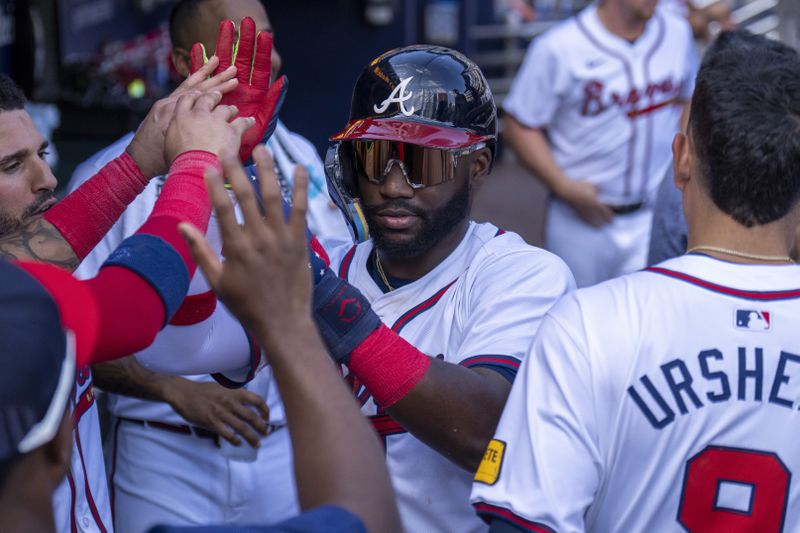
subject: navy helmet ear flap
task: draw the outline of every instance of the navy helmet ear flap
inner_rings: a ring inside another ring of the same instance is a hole
[[[349,142],[336,142],[329,147],[325,158],[325,173],[329,194],[334,203],[341,211],[346,221],[354,242],[363,242],[369,238],[367,224],[360,205],[356,174]]]

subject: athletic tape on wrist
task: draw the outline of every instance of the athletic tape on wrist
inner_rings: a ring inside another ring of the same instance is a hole
[[[324,274],[314,288],[313,299],[313,314],[318,328],[331,356],[339,363],[348,364],[350,353],[376,329],[381,325],[380,318],[372,311],[369,303],[360,291],[345,281],[337,277],[330,269],[326,269]]]
[[[184,261],[178,252],[168,243],[159,237],[146,234],[136,234],[124,240],[105,262],[103,266],[119,266],[130,270],[138,275],[143,279],[156,291],[163,303],[166,315],[165,326],[177,310],[188,291],[190,282],[189,273]]]

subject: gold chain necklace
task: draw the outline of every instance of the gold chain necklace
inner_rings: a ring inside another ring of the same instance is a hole
[[[773,256],[767,255],[751,254],[721,247],[698,245],[687,250],[687,254],[692,252],[699,251],[715,252],[732,256],[737,257],[761,261],[779,263],[796,263],[790,256]]]
[[[375,261],[378,272],[381,279],[387,288],[391,291],[395,290],[393,286],[389,282],[381,264],[377,251],[375,253]]]

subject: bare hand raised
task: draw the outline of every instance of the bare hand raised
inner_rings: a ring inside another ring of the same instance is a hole
[[[294,200],[288,223],[284,221],[283,206],[271,159],[263,146],[257,146],[253,153],[257,166],[264,210],[262,217],[254,191],[237,159],[229,157],[222,160],[223,168],[244,216],[244,228],[240,227],[235,218],[233,206],[224,188],[222,178],[211,171],[206,176],[206,182],[217,217],[223,241],[224,264],[219,258],[200,231],[189,224],[181,224],[180,229],[189,244],[194,259],[221,301],[251,330],[263,334],[259,337],[277,342],[296,327],[311,327],[311,298],[312,287],[306,236],[307,188],[307,176],[300,172],[295,175]],[[268,354],[270,346],[265,346]]]
[[[139,127],[127,150],[137,164],[144,175],[150,178],[168,173],[169,164],[164,153],[164,149],[166,132],[174,114],[175,107],[180,97],[191,92],[197,92],[201,93],[214,91],[225,94],[235,89],[239,82],[236,77],[236,68],[232,66],[209,77],[219,65],[219,59],[213,56],[204,66],[185,80],[168,96],[157,101],[153,106]]]
[[[164,149],[166,160],[170,163],[181,153],[191,150],[204,150],[215,154],[219,157],[225,154],[238,152],[243,133],[256,122],[250,117],[241,117],[228,122],[236,116],[237,110],[236,106],[218,105],[222,97],[221,93],[213,91],[204,93],[192,92],[182,95],[175,106],[174,115],[167,129]]]

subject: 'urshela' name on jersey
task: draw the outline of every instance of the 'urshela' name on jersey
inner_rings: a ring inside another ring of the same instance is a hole
[[[683,359],[677,358],[660,365],[660,369],[640,377],[637,383],[628,387],[628,399],[633,401],[653,427],[660,430],[676,420],[676,414],[687,415],[694,409],[732,400],[766,401],[777,406],[790,409],[796,408],[795,400],[800,397],[800,356],[782,350],[778,353],[770,353],[760,347],[739,347],[725,352],[714,347],[700,351],[695,359]]]

